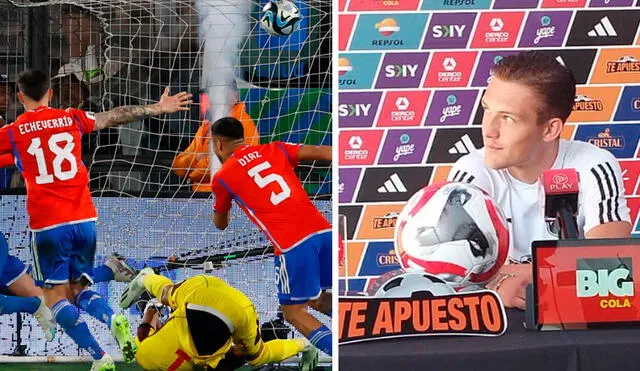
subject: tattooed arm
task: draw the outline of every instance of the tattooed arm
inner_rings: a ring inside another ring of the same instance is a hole
[[[95,114],[95,120],[94,131],[116,126],[158,115],[165,113],[172,113],[180,111],[186,111],[190,109],[189,106],[192,102],[192,95],[184,91],[172,96],[169,95],[169,88],[166,87],[160,101],[154,104],[146,105],[134,105],[118,107],[112,110]]]

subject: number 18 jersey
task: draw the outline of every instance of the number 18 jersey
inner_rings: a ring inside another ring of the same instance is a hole
[[[15,122],[0,129],[0,154],[13,153],[16,166],[23,176],[27,190],[27,209],[29,216],[29,226],[34,231],[50,229],[60,225],[96,220],[97,213],[91,198],[88,182],[88,173],[81,159],[81,135],[93,131],[95,121],[91,113],[75,109],[60,110],[42,106],[26,112],[18,117]]]
[[[331,225],[310,200],[294,170],[298,163],[298,151],[301,145],[281,142],[251,146],[246,145],[237,149],[212,179],[212,190],[215,196],[214,212],[227,213],[231,207],[231,200],[234,199],[252,221],[261,229],[274,245],[276,255],[292,249],[315,233],[332,229]]]

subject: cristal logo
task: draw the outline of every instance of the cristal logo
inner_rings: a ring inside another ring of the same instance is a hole
[[[438,82],[458,82],[462,80],[462,72],[458,71],[455,71],[457,64],[456,60],[452,57],[446,57],[443,61],[442,65],[445,71],[438,72]]]
[[[461,38],[466,27],[466,25],[434,25],[432,28],[433,38]]]
[[[351,71],[352,71],[353,68],[350,62],[347,58],[341,57],[338,62],[338,68],[339,76],[342,76],[347,73]]]
[[[402,78],[407,77],[415,77],[418,68],[417,64],[410,65],[404,64],[399,64],[397,65],[389,65],[385,66],[385,77],[389,78],[398,77]]]
[[[635,111],[640,111],[640,98],[636,98],[632,99],[632,109]]]
[[[387,37],[392,35],[396,32],[400,30],[400,28],[398,25],[397,21],[393,18],[386,18],[380,22],[375,25],[375,27],[382,36],[386,36]]]
[[[551,18],[548,16],[542,16],[540,20],[541,27],[537,29],[536,33],[536,37],[534,40],[534,44],[538,44],[541,39],[552,37],[555,35],[555,26],[550,26],[551,22]]]
[[[503,20],[500,18],[492,18],[489,24],[491,32],[485,32],[485,42],[490,43],[497,43],[506,42],[509,37],[509,32],[503,32],[504,24]]]
[[[450,117],[461,115],[462,105],[456,105],[457,98],[453,93],[447,97],[447,106],[443,107],[441,116],[439,121],[443,124],[448,117]]]
[[[616,148],[620,149],[624,148],[624,137],[620,136],[612,136],[610,128],[605,128],[604,131],[598,134],[597,138],[591,137],[587,139],[587,143],[588,142],[601,148]]]
[[[388,253],[384,254],[378,254],[377,257],[377,262],[379,266],[385,266],[399,264],[394,250],[390,250]]]
[[[410,136],[405,133],[400,136],[400,145],[396,147],[394,156],[392,161],[396,162],[403,156],[413,154],[415,150],[415,144],[410,144]]]
[[[351,149],[349,150],[345,150],[345,160],[366,160],[368,156],[368,150],[364,149],[361,149],[363,142],[362,138],[359,136],[351,136],[348,142]]]
[[[372,105],[371,103],[364,104],[360,103],[356,104],[339,104],[339,117],[355,117],[368,116]]]
[[[391,112],[391,121],[412,121],[415,117],[415,110],[409,110],[410,102],[408,98],[404,96],[399,96],[395,102],[395,106],[397,110]]]

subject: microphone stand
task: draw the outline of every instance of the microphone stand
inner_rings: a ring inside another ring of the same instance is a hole
[[[556,219],[559,225],[559,239],[561,240],[574,239],[578,239],[579,237],[577,222],[573,212],[572,207],[568,205],[564,205],[564,206],[558,209]]]

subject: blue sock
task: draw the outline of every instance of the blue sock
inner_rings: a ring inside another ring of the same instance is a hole
[[[309,337],[309,341],[315,346],[329,355],[332,355],[332,334],[330,330],[324,325],[323,325],[318,328],[310,333]]]
[[[23,313],[28,313],[32,314],[36,312],[40,305],[41,301],[38,297],[26,297],[8,296],[0,294],[0,314]]]
[[[76,296],[76,302],[77,306],[85,310],[89,314],[100,321],[104,323],[110,328],[111,322],[111,318],[114,313],[104,298],[94,291],[87,289],[85,289]]]
[[[110,281],[114,279],[114,274],[112,270],[108,267],[106,265],[102,265],[93,269],[93,274],[92,278],[94,282],[95,283],[106,282]]]
[[[72,305],[65,299],[64,299],[57,302],[52,308],[52,312],[57,322],[74,341],[79,346],[89,352],[94,360],[101,359],[104,352],[95,339],[89,330],[87,325],[80,317],[78,309]]]

